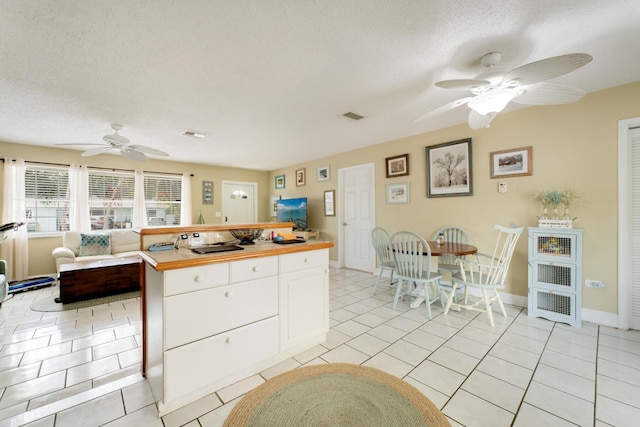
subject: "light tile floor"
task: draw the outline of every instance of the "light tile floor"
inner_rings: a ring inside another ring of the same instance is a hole
[[[428,321],[424,305],[410,310],[408,302],[400,303],[396,312],[391,309],[392,293],[385,285],[372,297],[374,278],[371,274],[342,269],[331,269],[331,329],[325,342],[280,364],[223,389],[160,419],[149,388],[140,373],[141,349],[141,324],[139,303],[136,299],[69,312],[36,312],[29,309],[34,299],[55,296],[56,287],[17,294],[0,307],[0,427],[26,425],[34,427],[89,426],[123,426],[208,427],[219,426],[243,395],[275,375],[304,365],[334,362],[344,362],[376,367],[406,380],[425,394],[440,408],[454,426],[609,426],[636,426],[640,417],[640,332],[620,330],[586,323],[579,329],[526,315],[526,309],[507,305],[508,318],[495,314],[496,328],[490,328],[486,315],[464,311],[444,316],[438,304],[432,305],[433,319]]]

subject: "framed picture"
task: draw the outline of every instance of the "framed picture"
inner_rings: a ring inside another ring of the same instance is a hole
[[[324,191],[324,202],[325,216],[335,216],[335,190]]]
[[[213,203],[213,199],[214,195],[213,190],[213,182],[211,181],[202,181],[202,204],[205,205],[212,205]]]
[[[285,187],[285,175],[279,175],[275,177],[275,188],[278,189],[284,189]]]
[[[386,177],[389,178],[393,177],[409,175],[409,154],[405,154],[397,156],[391,157],[386,158]]]
[[[532,146],[499,151],[490,153],[490,167],[492,179],[506,177],[531,176],[533,172],[532,157]]]
[[[302,186],[306,185],[306,168],[296,169],[296,186]]]
[[[330,170],[329,166],[322,166],[317,169],[317,181],[326,181],[330,179]]]
[[[386,186],[386,202],[389,204],[405,204],[409,203],[409,183],[405,182],[404,183],[388,184]]]
[[[280,198],[281,197],[273,195],[271,196],[270,197],[270,216],[272,217],[276,217],[277,215],[277,203]]]
[[[472,178],[472,151],[471,138],[459,140],[426,147],[427,181],[427,197],[469,196],[473,195]]]

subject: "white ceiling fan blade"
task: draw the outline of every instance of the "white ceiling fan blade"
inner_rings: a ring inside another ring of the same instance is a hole
[[[465,104],[469,102],[473,97],[466,97],[451,102],[443,105],[432,110],[420,116],[413,121],[418,122],[438,115],[445,112],[449,111]]]
[[[53,146],[104,146],[104,144],[98,143],[61,143],[57,144],[53,144]]]
[[[468,123],[471,129],[477,130],[479,129],[488,128],[491,122],[495,118],[496,114],[486,115],[486,116],[479,113],[474,110],[470,110],[468,119]]]
[[[526,88],[526,92],[513,100],[515,103],[527,105],[550,105],[565,104],[575,102],[583,98],[586,93],[581,89],[571,86],[548,82],[542,82],[530,86]]]
[[[124,148],[120,150],[120,151],[123,156],[135,161],[142,162],[147,162],[148,158],[142,153],[138,151],[132,150],[128,148]]]
[[[130,141],[129,139],[117,133],[116,134],[110,135],[105,135],[102,139],[108,143],[116,145],[127,145],[131,142]]]
[[[161,156],[169,156],[169,154],[165,152],[151,147],[140,145],[130,145],[128,148],[139,151],[146,154]]]
[[[452,80],[446,80],[440,81],[435,83],[436,86],[447,89],[461,89],[470,90],[475,88],[488,86],[492,83],[488,80],[472,79],[454,79]]]
[[[547,80],[564,75],[581,67],[592,61],[592,56],[584,53],[573,53],[544,59],[521,66],[510,71],[504,76],[503,83],[507,84],[513,81],[518,82],[519,85],[527,85]]]
[[[101,146],[103,147],[88,150],[82,153],[81,156],[86,157],[92,156],[105,153],[106,152],[111,150],[111,148],[106,146]]]

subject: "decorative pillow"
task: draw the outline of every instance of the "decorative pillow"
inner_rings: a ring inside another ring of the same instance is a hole
[[[81,234],[81,238],[79,256],[106,255],[111,254],[111,243],[110,234]]]

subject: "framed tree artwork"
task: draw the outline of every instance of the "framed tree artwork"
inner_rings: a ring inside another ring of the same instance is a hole
[[[426,147],[427,181],[427,197],[473,196],[472,175],[472,142],[471,138],[459,140]]]

